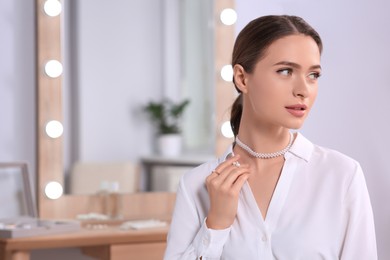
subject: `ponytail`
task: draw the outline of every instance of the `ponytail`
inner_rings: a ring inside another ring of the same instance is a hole
[[[240,124],[242,113],[243,108],[242,103],[243,105],[242,98],[243,100],[241,92],[232,105],[231,112],[231,116],[230,123],[234,136],[236,137],[238,134]]]

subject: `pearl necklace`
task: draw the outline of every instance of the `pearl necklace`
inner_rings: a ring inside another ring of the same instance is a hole
[[[240,140],[239,141],[238,135],[235,140],[236,144],[242,148],[246,151],[252,156],[259,159],[268,159],[278,157],[283,155],[291,148],[293,140],[293,135],[294,134],[290,133],[290,140],[287,146],[282,150],[276,152],[270,153],[259,153],[252,150],[249,146],[245,144]]]

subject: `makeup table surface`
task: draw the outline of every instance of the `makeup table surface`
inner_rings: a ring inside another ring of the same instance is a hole
[[[92,225],[84,226],[79,230],[65,233],[21,238],[10,238],[8,239],[0,238],[0,260],[30,260],[30,251],[40,249],[64,248],[77,247],[86,255],[103,260],[132,259],[153,260],[162,259],[166,245],[166,239],[169,227],[168,226],[136,230],[132,229],[126,230],[119,229],[119,225]]]

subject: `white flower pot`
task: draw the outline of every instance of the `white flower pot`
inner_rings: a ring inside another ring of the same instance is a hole
[[[182,136],[179,134],[165,134],[159,136],[157,141],[158,143],[158,151],[160,155],[170,157],[176,156],[180,155],[180,154],[182,150]]]

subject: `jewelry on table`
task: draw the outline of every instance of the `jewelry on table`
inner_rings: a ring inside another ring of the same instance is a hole
[[[245,144],[240,140],[239,141],[238,135],[235,140],[236,144],[246,151],[252,156],[256,158],[263,159],[269,159],[281,156],[285,154],[291,148],[293,140],[293,135],[294,134],[290,133],[290,140],[287,146],[282,150],[276,152],[270,153],[259,153],[252,150],[249,146]]]

